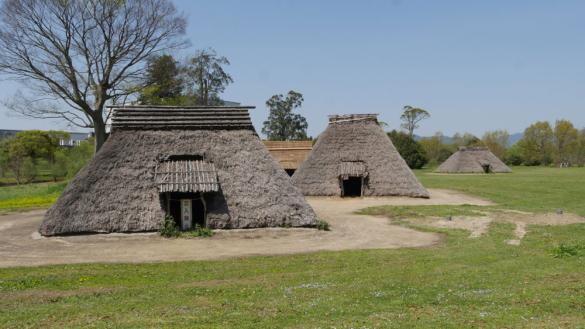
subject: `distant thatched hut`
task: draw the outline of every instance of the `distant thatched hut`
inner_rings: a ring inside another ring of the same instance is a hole
[[[294,173],[305,160],[311,151],[313,143],[312,141],[264,141],[264,143],[270,153],[279,163],[284,170],[285,170],[291,177]]]
[[[316,225],[316,216],[297,188],[292,185],[288,176],[272,158],[258,137],[252,125],[247,107],[191,107],[187,108],[134,106],[114,109],[111,136],[89,164],[73,179],[55,205],[48,211],[40,228],[40,234],[47,235],[82,233],[132,232],[158,230],[166,213],[171,214],[185,230],[197,224],[212,228],[246,228],[280,226],[304,227]]]
[[[429,197],[429,193],[419,182],[395,148],[390,139],[380,126],[376,114],[356,114],[352,115],[334,115],[329,117],[329,124],[326,130],[320,135],[309,156],[292,177],[293,183],[300,188],[305,195],[318,196],[394,196]]]
[[[436,172],[441,173],[509,173],[513,171],[507,166],[486,147],[460,147],[458,151],[448,158],[444,163],[440,165]]]

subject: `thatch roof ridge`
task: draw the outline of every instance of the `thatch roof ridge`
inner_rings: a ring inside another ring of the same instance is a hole
[[[460,151],[489,151],[489,148],[484,146],[461,146],[457,148]]]
[[[363,162],[367,173],[367,186],[364,190],[364,196],[374,196],[397,195],[416,197],[429,197],[428,191],[423,187],[397,151],[389,138],[371,114],[359,115],[351,115],[352,117],[366,119],[345,121],[340,124],[336,122],[330,123],[324,132],[320,135],[309,156],[292,177],[293,183],[300,188],[305,195],[340,196],[340,190],[339,179],[342,162]]]
[[[156,130],[171,129],[200,129],[218,130],[222,129],[229,130],[239,129],[254,130],[248,110],[249,107],[166,107],[162,106],[156,107],[151,106],[145,107],[135,107],[119,107],[113,108],[112,121],[112,129],[130,129],[139,130],[152,129]]]
[[[112,105],[107,107],[111,109],[117,109],[121,110],[126,109],[181,109],[247,109],[245,110],[251,109],[255,109],[255,106],[220,106],[222,105],[214,106],[185,106],[163,105]]]
[[[377,118],[378,114],[370,113],[367,113],[363,114],[336,114],[330,115],[328,116],[329,120],[329,124],[336,124],[349,122],[360,121],[373,121],[377,122]]]

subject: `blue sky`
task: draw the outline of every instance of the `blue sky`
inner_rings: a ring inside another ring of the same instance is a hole
[[[481,136],[486,130],[507,129],[512,133],[519,132],[536,120],[570,119],[579,127],[585,127],[585,1],[345,1],[277,1],[185,1],[175,1],[178,8],[187,15],[189,24],[187,34],[193,47],[176,54],[180,59],[196,48],[211,47],[232,61],[228,70],[236,82],[227,88],[223,98],[258,107],[251,112],[258,132],[267,113],[264,103],[271,95],[292,89],[303,93],[306,100],[300,112],[308,118],[310,135],[316,136],[326,127],[327,115],[337,113],[380,113],[380,119],[397,129],[402,106],[409,105],[425,108],[432,114],[432,118],[424,122],[417,133],[427,136],[437,131],[450,135],[456,132],[470,132]],[[61,128],[63,124],[47,121],[34,121],[8,117],[2,108],[0,128]],[[17,88],[12,82],[2,81],[0,85],[0,98],[10,97]]]

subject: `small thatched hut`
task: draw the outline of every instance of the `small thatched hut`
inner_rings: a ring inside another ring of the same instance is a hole
[[[419,182],[395,148],[388,136],[379,125],[376,114],[355,114],[351,115],[334,115],[329,117],[329,124],[326,130],[320,135],[309,156],[292,177],[293,183],[302,190],[303,194],[313,196],[404,196],[428,198],[429,194]]]
[[[291,176],[305,160],[311,151],[313,143],[312,141],[264,141],[264,143],[270,153],[279,163],[284,170]]]
[[[56,203],[47,213],[40,229],[41,235],[57,235],[64,234],[153,231],[159,229],[165,214],[171,214],[184,230],[197,224],[211,228],[247,228],[280,226],[307,227],[316,225],[316,215],[307,203],[298,188],[294,187],[287,175],[270,155],[255,132],[248,113],[249,107],[181,107],[151,107],[134,106],[114,109],[111,135],[92,161],[72,180]]]
[[[507,166],[486,147],[460,147],[459,150],[446,160],[436,171],[438,173],[509,173],[513,171]]]

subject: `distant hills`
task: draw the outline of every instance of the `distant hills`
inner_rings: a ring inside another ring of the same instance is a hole
[[[515,133],[510,135],[509,143],[510,145],[511,146],[515,144],[522,139],[523,135],[523,133]],[[453,137],[447,136],[443,136],[442,142],[445,144],[453,144],[454,140]],[[429,138],[432,136],[421,136],[415,135],[415,140],[420,140],[425,138]]]
[[[523,138],[523,133],[515,133],[510,135],[510,145],[514,145],[515,144]]]

